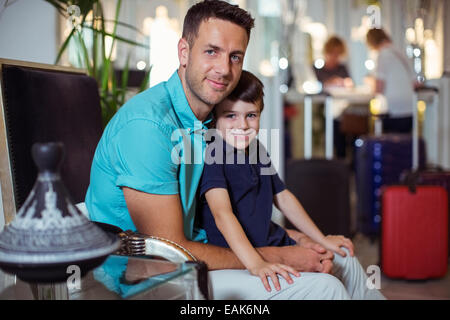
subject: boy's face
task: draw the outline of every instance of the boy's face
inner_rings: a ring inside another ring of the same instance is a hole
[[[260,122],[260,107],[259,103],[249,103],[241,100],[233,101],[226,99],[215,106],[216,128],[227,143],[241,150],[246,149],[250,143],[258,134]]]

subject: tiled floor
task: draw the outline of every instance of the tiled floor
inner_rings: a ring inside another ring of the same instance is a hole
[[[445,277],[441,279],[421,280],[414,281],[410,280],[404,280],[390,279],[383,275],[381,277],[381,290],[387,299],[398,300],[450,300],[450,268],[449,268]],[[372,241],[360,234],[357,234],[353,239],[357,256],[365,271],[369,265],[379,265],[378,241]]]

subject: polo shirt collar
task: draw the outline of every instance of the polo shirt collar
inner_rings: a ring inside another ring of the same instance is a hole
[[[188,103],[180,78],[178,74],[178,70],[176,70],[167,82],[167,88],[173,104],[175,112],[177,115],[184,129],[187,129],[189,133],[193,133],[198,130],[207,130],[206,124],[210,123],[212,120],[212,113],[209,114],[206,120],[201,123],[196,117]]]

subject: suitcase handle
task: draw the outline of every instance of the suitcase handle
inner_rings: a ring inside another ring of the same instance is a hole
[[[433,100],[434,108],[437,108],[438,104],[438,95],[439,89],[435,87],[427,86],[421,86],[414,89],[413,106],[413,113],[412,136],[413,139],[412,144],[412,171],[417,171],[419,168],[419,134],[418,115],[417,106],[419,99],[419,95],[423,93],[429,92],[433,94]]]
[[[414,194],[417,190],[417,186],[419,182],[420,177],[418,169],[414,171],[406,171],[401,174],[400,179],[400,183],[407,186],[410,192]]]

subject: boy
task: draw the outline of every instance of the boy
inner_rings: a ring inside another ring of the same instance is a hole
[[[327,249],[344,256],[347,254],[339,247],[346,247],[353,257],[353,243],[342,236],[324,236],[309,217],[298,200],[285,187],[275,171],[266,175],[272,168],[270,162],[262,161],[266,151],[260,152],[262,147],[255,138],[258,133],[260,116],[263,109],[263,85],[259,79],[249,72],[243,71],[240,80],[232,93],[214,108],[214,122],[218,139],[209,145],[206,153],[214,157],[214,162],[205,158],[205,165],[200,184],[201,207],[200,207],[202,227],[207,231],[208,243],[224,247],[230,247],[251,274],[260,277],[267,291],[271,290],[267,277],[270,277],[276,289],[281,290],[277,274],[281,274],[289,284],[293,281],[289,274],[291,273],[297,277],[301,275],[292,267],[282,264],[266,262],[254,248],[268,246],[281,246],[296,245],[295,241],[289,237],[285,230],[271,221],[273,203],[300,230]],[[224,151],[223,156],[217,154],[221,147]]]

